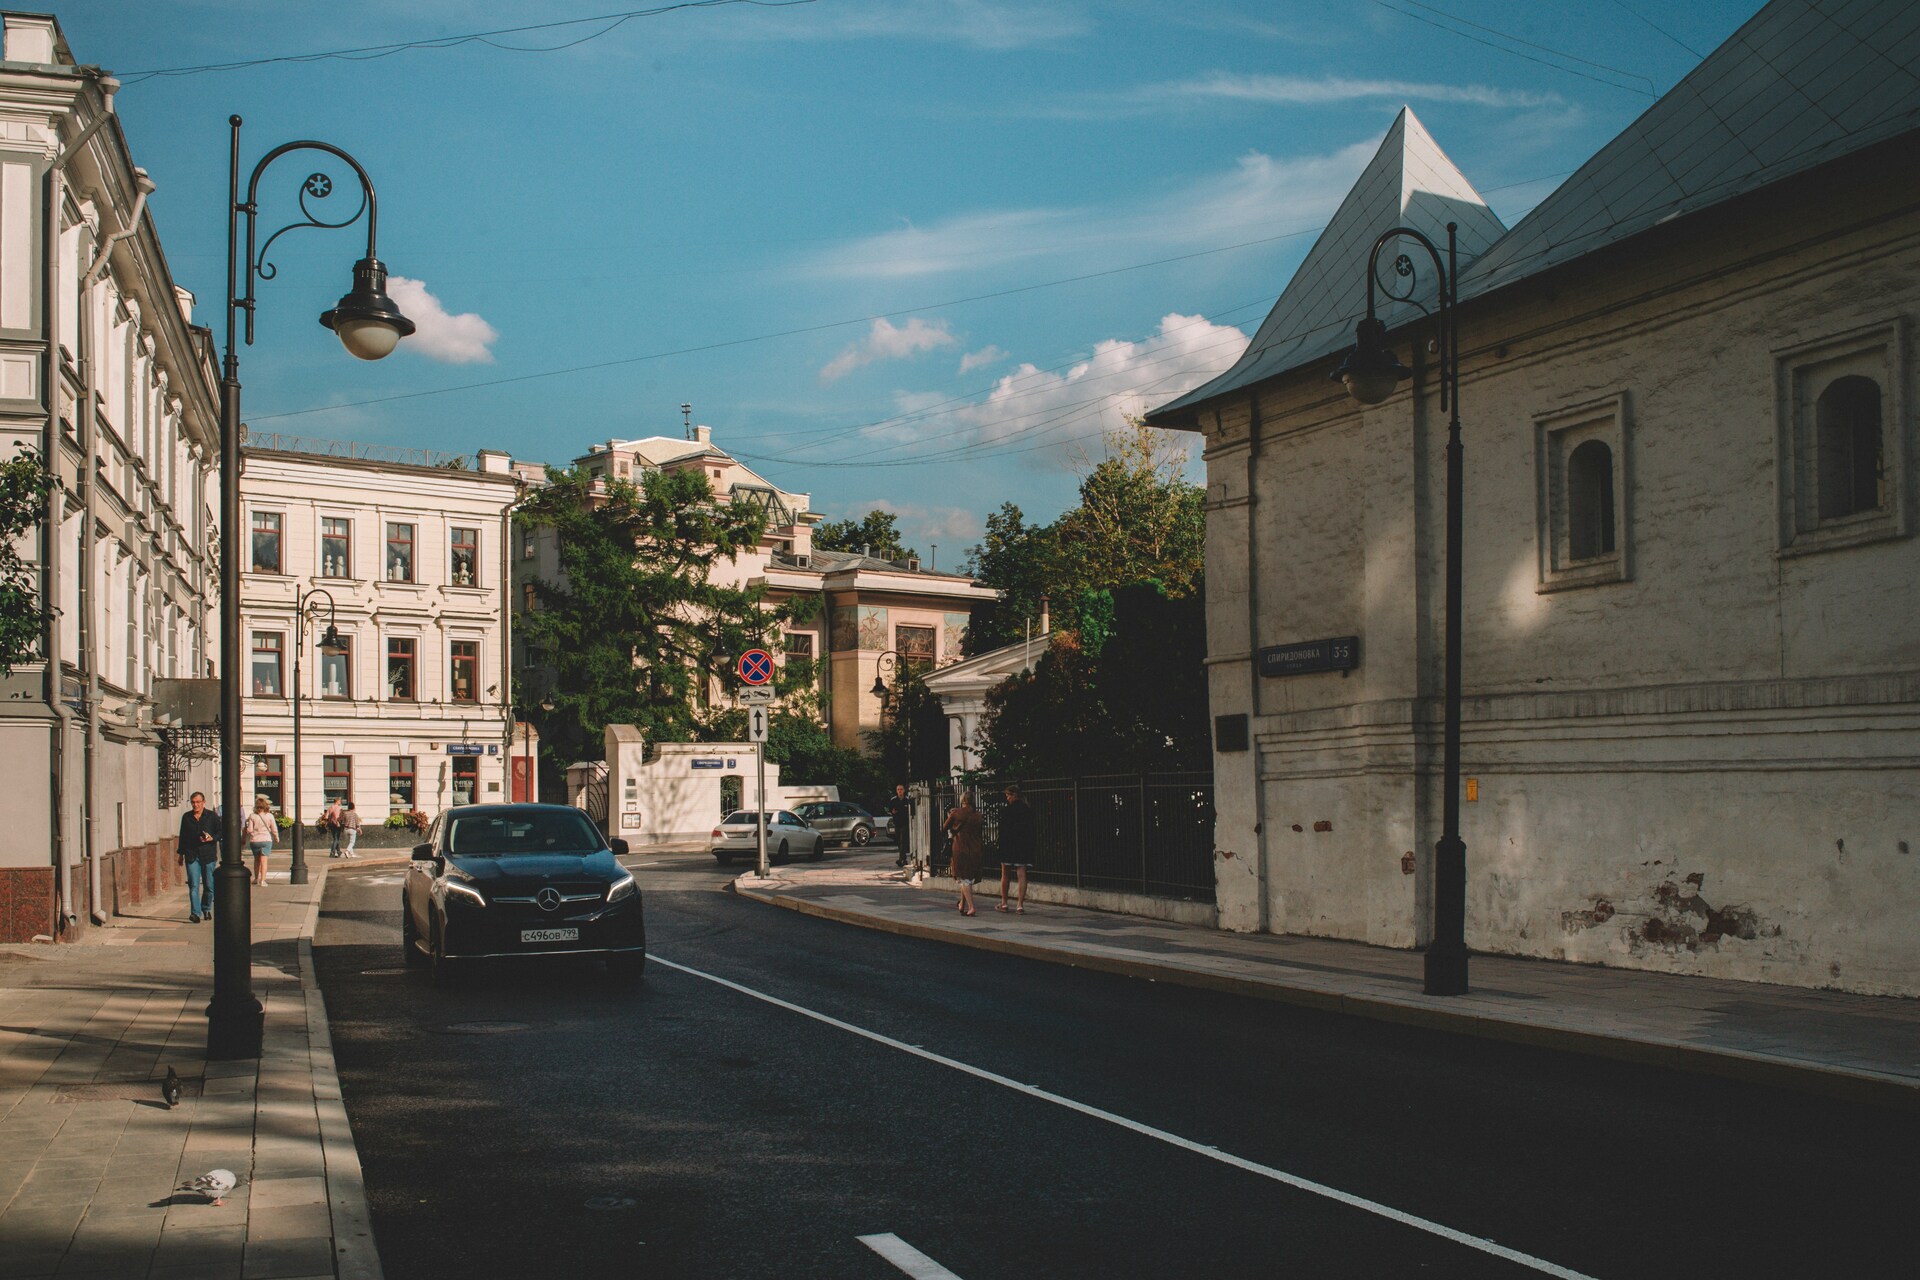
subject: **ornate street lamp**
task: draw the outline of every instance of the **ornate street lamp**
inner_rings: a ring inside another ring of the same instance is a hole
[[[338,657],[348,651],[336,628],[335,602],[328,591],[315,587],[298,595],[295,616],[296,640],[293,670],[292,706],[293,716],[293,767],[292,812],[293,820],[290,868],[290,884],[308,883],[308,870],[305,859],[302,794],[302,662],[308,623],[319,603],[318,597],[325,597],[327,625],[318,645],[321,654]]]
[[[1412,227],[1395,227],[1378,236],[1367,261],[1367,315],[1357,325],[1355,346],[1330,377],[1344,383],[1351,397],[1366,406],[1383,403],[1412,371],[1402,365],[1388,345],[1386,326],[1374,315],[1377,282],[1392,300],[1413,303],[1425,314],[1434,315],[1412,299],[1417,280],[1412,259],[1398,254],[1393,268],[1404,287],[1378,281],[1377,266],[1382,248],[1397,238],[1413,239],[1427,251],[1438,275],[1437,332],[1440,408],[1450,414],[1446,460],[1447,472],[1444,663],[1443,832],[1436,845],[1432,935],[1425,954],[1425,992],[1436,995],[1455,995],[1467,992],[1468,953],[1464,939],[1465,889],[1465,845],[1460,835],[1463,465],[1459,396],[1456,224],[1449,222],[1446,262],[1430,239]]]
[[[385,294],[386,271],[376,254],[377,204],[372,183],[359,163],[338,147],[315,141],[288,142],[266,153],[253,170],[243,203],[240,197],[240,115],[231,119],[225,342],[221,391],[221,654],[222,848],[216,883],[213,996],[207,1008],[209,1059],[258,1058],[262,1047],[263,1011],[251,984],[250,876],[242,860],[242,801],[240,783],[242,725],[240,559],[242,554],[239,485],[240,474],[241,392],[234,338],[237,312],[246,313],[245,343],[254,342],[255,279],[273,279],[277,271],[264,255],[278,236],[298,227],[343,228],[367,214],[367,255],[355,265],[353,287],[320,321],[338,334],[350,353],[361,359],[379,359],[415,328]],[[299,200],[303,219],[278,230],[256,252],[257,192],[263,172],[278,157],[297,150],[320,151],[346,162],[359,179],[363,200],[348,218],[332,222],[316,216],[307,201],[329,197],[334,183],[325,173],[311,173],[302,184]],[[238,230],[245,219],[245,258],[239,258]]]

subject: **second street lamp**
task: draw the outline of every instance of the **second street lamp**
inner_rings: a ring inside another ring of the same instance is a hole
[[[1464,938],[1465,888],[1465,845],[1460,833],[1461,778],[1463,449],[1460,424],[1457,325],[1457,224],[1449,223],[1446,261],[1429,237],[1410,227],[1395,227],[1378,236],[1367,259],[1367,313],[1356,329],[1356,345],[1330,377],[1343,383],[1354,400],[1367,405],[1382,404],[1412,371],[1401,364],[1388,345],[1386,325],[1375,314],[1377,271],[1381,249],[1399,237],[1414,240],[1426,250],[1437,272],[1437,342],[1440,408],[1450,414],[1446,458],[1443,780],[1443,832],[1435,847],[1432,934],[1425,955],[1425,992],[1435,995],[1465,994],[1468,989],[1468,953]],[[1385,288],[1390,299],[1413,304],[1416,276],[1413,262],[1404,254],[1395,258],[1394,271],[1406,286]]]
[[[292,699],[293,776],[291,805],[293,820],[291,841],[290,884],[308,883],[308,870],[305,859],[302,790],[303,759],[302,750],[302,661],[309,621],[324,596],[328,624],[317,646],[323,655],[340,656],[348,651],[337,630],[335,603],[330,593],[323,588],[312,588],[298,596],[295,614],[295,642]]]
[[[415,328],[384,294],[386,271],[376,254],[377,204],[372,183],[359,163],[338,147],[315,141],[293,141],[270,150],[255,166],[242,201],[240,183],[240,115],[230,116],[225,343],[221,378],[220,555],[221,806],[222,844],[215,884],[214,991],[208,1007],[208,1058],[215,1060],[258,1058],[263,1045],[263,1010],[251,987],[250,875],[241,858],[243,807],[240,783],[242,744],[241,502],[240,497],[241,389],[235,345],[237,317],[245,312],[245,343],[254,342],[255,279],[272,279],[277,273],[265,254],[280,234],[299,227],[344,228],[367,214],[367,254],[355,265],[353,289],[321,319],[359,359],[378,359]],[[350,216],[334,222],[318,217],[307,201],[329,197],[333,183],[325,173],[308,174],[298,199],[303,219],[281,228],[256,250],[259,183],[266,169],[280,156],[299,150],[321,151],[347,163],[359,180],[363,200]],[[245,256],[240,257],[240,222],[245,221]]]

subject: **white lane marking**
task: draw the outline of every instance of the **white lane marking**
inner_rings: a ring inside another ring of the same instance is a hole
[[[891,1233],[860,1235],[857,1239],[906,1274],[918,1280],[961,1280],[958,1276]]]
[[[1517,1264],[1561,1280],[1596,1280],[1591,1276],[1365,1198],[1240,1157],[1096,1107],[927,1050],[720,977],[668,960],[650,951],[650,961],[724,987],[863,1038],[1029,1096],[1129,1130],[1240,1169]]]

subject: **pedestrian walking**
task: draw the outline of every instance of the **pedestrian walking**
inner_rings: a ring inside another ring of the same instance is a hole
[[[265,885],[267,877],[267,863],[278,833],[278,823],[269,800],[264,796],[258,796],[254,810],[247,818],[244,825],[245,840],[254,859],[253,885]]]
[[[960,889],[956,908],[962,914],[970,917],[976,914],[972,889],[979,879],[984,853],[982,837],[983,821],[970,792],[963,792],[956,807],[951,811],[942,825],[944,830],[950,833],[952,848],[950,872]]]
[[[896,784],[893,796],[888,800],[887,807],[891,829],[898,849],[896,867],[906,867],[911,859],[910,846],[911,824],[911,802],[904,784]]]
[[[1032,867],[1035,842],[1035,818],[1032,808],[1022,797],[1017,784],[1008,784],[1004,790],[1005,804],[999,816],[998,835],[1000,858],[1000,902],[996,910],[1008,913],[1009,881],[1017,877],[1017,903],[1010,909],[1015,913],[1023,913],[1029,873]]]
[[[212,916],[214,903],[214,867],[220,848],[222,827],[219,815],[207,809],[204,793],[196,791],[190,796],[190,810],[182,815],[175,851],[185,868],[189,896],[190,922],[197,923]]]
[[[343,854],[344,858],[358,858],[356,851],[357,839],[362,827],[362,821],[350,799],[346,799],[341,819]]]
[[[336,858],[341,856],[343,821],[343,811],[341,797],[333,797],[323,811],[319,824],[328,831],[330,844],[329,856]]]

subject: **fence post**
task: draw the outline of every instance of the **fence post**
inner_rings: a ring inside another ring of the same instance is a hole
[[[1071,803],[1072,813],[1072,839],[1074,882],[1076,888],[1083,887],[1081,875],[1080,840],[1080,813],[1079,780],[1077,776],[1072,779]]]
[[[1146,774],[1139,774],[1139,805],[1138,818],[1140,835],[1141,879],[1141,894],[1146,895],[1150,894],[1149,879],[1148,791]]]

